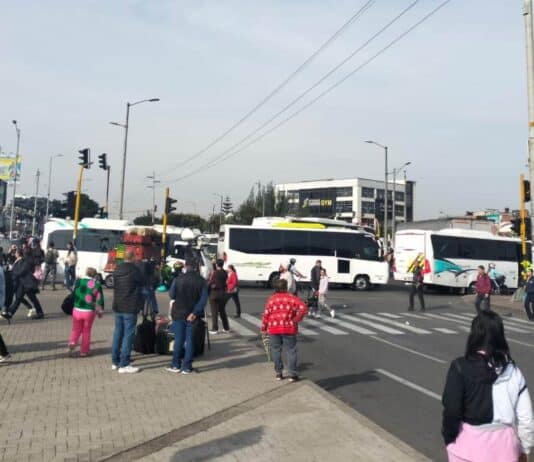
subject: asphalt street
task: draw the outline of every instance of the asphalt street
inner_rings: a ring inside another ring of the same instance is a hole
[[[419,312],[407,313],[408,292],[406,287],[398,284],[365,292],[355,292],[344,290],[332,290],[329,295],[329,303],[335,307],[338,316],[333,320],[324,314],[320,320],[304,320],[300,335],[299,358],[302,376],[312,380],[408,444],[436,461],[446,461],[440,430],[441,422],[441,395],[450,361],[463,353],[469,326],[476,309],[455,295],[426,294],[427,311],[423,315]],[[525,374],[529,383],[534,383],[534,367],[530,358],[534,350],[534,325],[519,319],[505,318],[508,338],[514,359]],[[231,319],[231,329],[245,336],[256,334],[264,302],[270,291],[262,289],[242,289],[240,294],[245,315],[239,320]],[[226,308],[233,315],[234,308],[231,300]],[[325,428],[320,438],[328,438],[328,429]]]

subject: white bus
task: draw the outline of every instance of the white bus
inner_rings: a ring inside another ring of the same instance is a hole
[[[520,276],[521,244],[519,239],[496,236],[488,232],[459,229],[445,229],[440,231],[420,230],[403,230],[396,233],[395,238],[395,269],[394,276],[397,281],[413,281],[413,275],[408,268],[418,255],[425,258],[425,268],[424,283],[431,285],[454,288],[463,292],[471,291],[476,281],[478,265],[483,265],[487,270],[490,264],[494,264],[496,274],[504,277],[504,283],[508,288],[517,289]],[[530,243],[527,250],[530,255]]]
[[[309,281],[310,272],[316,261],[320,259],[332,283],[349,285],[358,290],[365,290],[376,284],[387,284],[389,276],[388,263],[381,261],[378,243],[373,235],[366,232],[340,227],[332,228],[316,223],[278,223],[271,225],[248,226],[226,225],[221,227],[218,245],[218,256],[230,264],[235,265],[240,281],[259,282],[271,285],[278,276],[279,265],[283,262],[288,262],[292,258],[296,258],[296,267],[305,277],[304,281]]]

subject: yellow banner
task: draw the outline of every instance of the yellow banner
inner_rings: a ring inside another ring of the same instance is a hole
[[[16,161],[15,157],[0,157],[0,180],[7,181],[12,181],[14,177],[14,173]],[[17,165],[18,176],[20,177],[21,169],[20,155],[19,157]]]

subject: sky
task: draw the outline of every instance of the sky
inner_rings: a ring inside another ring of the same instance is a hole
[[[409,5],[414,0],[378,0],[276,95],[226,137],[185,165],[183,161],[198,153],[236,123],[294,71],[365,4],[367,0],[182,0],[81,1],[55,0],[0,1],[0,143],[3,153],[15,152],[16,135],[12,120],[17,119],[21,132],[22,177],[16,193],[34,194],[36,169],[41,169],[40,195],[47,193],[49,156],[63,154],[55,159],[51,184],[52,197],[60,198],[63,192],[76,189],[78,150],[89,146],[95,163],[86,174],[83,190],[102,203],[105,195],[105,173],[97,167],[97,156],[106,151],[111,165],[111,213],[117,214],[124,131],[109,121],[125,122],[126,103],[157,97],[160,102],[138,104],[130,112],[125,202],[126,215],[131,219],[151,207],[152,195],[147,177],[154,172],[161,182],[155,192],[160,211],[166,185],[178,202],[178,211],[209,214],[219,201],[217,194],[228,195],[236,206],[243,201],[257,181],[278,183],[325,178],[383,178],[383,155],[379,149],[362,141],[372,139],[389,146],[391,168],[409,161],[408,179],[416,182],[416,219],[490,208],[518,208],[518,177],[526,171],[528,152],[525,39],[521,0],[454,0],[401,40],[310,107],[251,146],[208,169],[204,168],[264,123],[337,65]],[[282,120],[366,61],[443,1],[420,0],[413,8],[277,121]]]

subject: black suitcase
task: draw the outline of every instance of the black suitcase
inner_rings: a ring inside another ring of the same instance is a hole
[[[62,303],[61,306],[62,311],[67,315],[72,315],[73,310],[74,306],[74,293],[69,293],[65,298]]]
[[[203,355],[205,347],[206,331],[206,324],[204,320],[200,318],[196,318],[198,319],[193,323],[193,345],[194,357]]]
[[[206,323],[201,319],[197,319],[193,324],[192,341],[193,339],[193,357],[204,355],[206,332]],[[174,342],[175,338],[174,333],[167,329],[165,329],[158,332],[156,336],[156,353],[163,355],[172,354],[175,347]],[[185,352],[182,349],[182,358]]]
[[[167,355],[172,354],[173,348],[174,338],[174,334],[167,329],[163,329],[158,331],[156,335],[156,353],[160,355]]]
[[[133,343],[133,347],[134,351],[144,354],[151,354],[155,353],[156,336],[155,329],[155,322],[151,319],[149,319],[145,310],[143,310],[141,323],[137,325]]]

